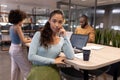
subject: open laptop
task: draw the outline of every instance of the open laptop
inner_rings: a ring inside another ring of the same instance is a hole
[[[72,34],[70,40],[71,43],[73,48],[74,48],[75,53],[79,53],[82,52],[82,48],[85,47],[88,41],[89,36],[88,35],[76,34]]]

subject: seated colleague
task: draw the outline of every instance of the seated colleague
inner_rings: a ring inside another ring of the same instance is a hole
[[[54,74],[53,72],[56,70],[55,65],[53,68],[53,64],[64,64],[63,60],[66,59],[63,57],[58,57],[61,52],[62,51],[63,51],[66,57],[67,58],[69,59],[73,59],[74,57],[74,52],[70,42],[67,38],[65,29],[62,26],[64,20],[64,16],[61,10],[53,10],[55,11],[51,12],[48,22],[47,22],[41,31],[36,32],[34,36],[33,37],[32,41],[30,45],[29,51],[28,58],[33,64],[34,65],[38,66],[37,67],[36,70],[35,68],[31,68],[35,70],[31,70],[27,80],[60,80],[60,76],[57,72],[57,70]],[[38,73],[39,72],[41,73]]]
[[[91,27],[88,23],[88,17],[86,15],[82,15],[80,18],[80,26],[78,26],[75,30],[75,34],[78,34],[89,35],[89,39],[88,42],[94,42],[95,40],[95,33],[94,28]]]

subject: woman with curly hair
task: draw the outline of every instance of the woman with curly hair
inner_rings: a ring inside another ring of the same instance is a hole
[[[25,58],[25,53],[24,55],[23,50],[21,44],[23,43],[27,43],[31,42],[31,41],[30,37],[29,39],[24,37],[21,27],[22,27],[23,21],[26,17],[26,13],[20,10],[11,10],[9,14],[9,17],[8,18],[10,23],[13,24],[10,28],[9,31],[10,32],[11,44],[9,51],[9,53],[11,57],[11,80],[19,80],[19,76],[21,71],[22,76],[23,74],[24,80],[26,80],[26,79],[28,75],[28,72],[29,74],[31,68],[28,60],[26,56]]]

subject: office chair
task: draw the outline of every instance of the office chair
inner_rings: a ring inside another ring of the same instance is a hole
[[[62,77],[62,80],[65,80],[63,79],[68,80],[83,80],[83,76],[84,78],[83,74],[83,70],[79,70],[79,71],[75,69],[72,67],[65,67],[60,69],[60,73]],[[90,70],[88,71],[88,75],[90,80],[95,80],[93,79],[98,80],[98,78],[97,77],[101,75],[103,75],[103,80],[106,80],[106,75],[103,73],[107,73],[106,72],[109,68],[109,66],[101,68],[94,70]]]
[[[59,72],[56,66],[57,65],[43,66],[39,66],[33,65],[31,70],[27,78],[27,80],[61,80],[61,78],[59,74]]]
[[[117,62],[117,63],[110,65],[110,69],[106,72],[108,75],[114,76],[114,78],[113,76],[114,80],[118,80],[117,79],[120,75],[120,62]]]
[[[98,69],[93,70],[89,70],[88,72],[90,76],[91,75],[93,80],[94,77],[96,79],[94,80],[98,80],[97,76],[98,77],[102,75],[103,76],[103,80],[107,80],[107,78],[105,74],[110,68],[110,66],[106,66]]]

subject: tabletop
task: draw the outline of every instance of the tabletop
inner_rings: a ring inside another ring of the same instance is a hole
[[[66,59],[65,61],[66,63],[71,65],[75,67],[76,68],[84,69],[87,70],[91,70],[96,69],[109,65],[120,61],[120,48],[118,48],[107,46],[95,44],[89,43],[88,42],[87,47],[89,46],[90,47],[94,47],[92,46],[97,47],[102,47],[100,49],[96,48],[91,49],[91,52],[89,61],[83,61],[85,60],[78,58],[80,59],[76,58],[74,60],[70,60]]]

